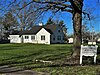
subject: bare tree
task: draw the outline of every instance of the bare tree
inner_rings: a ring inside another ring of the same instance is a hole
[[[82,39],[85,40],[90,40],[91,35],[90,34],[89,28],[85,25],[82,25]]]
[[[18,23],[16,19],[12,14],[11,12],[7,12],[9,13],[5,14],[3,18],[2,19],[1,25],[2,24],[3,25],[6,32],[5,33],[5,38],[7,38],[8,37],[10,33],[15,32],[13,31],[18,29],[17,28]]]
[[[54,0],[56,1],[50,0],[33,0],[25,6],[21,8],[21,9],[26,7],[28,4],[33,3],[41,4],[42,5],[38,8],[36,9],[38,10],[42,10],[46,11],[51,10],[55,12],[55,13],[59,11],[64,12],[70,12],[71,13],[73,17],[72,18],[73,22],[74,36],[73,52],[73,55],[72,56],[79,60],[80,53],[81,43],[82,39],[81,38],[81,34],[82,20],[82,14],[83,0]],[[76,62],[79,63],[79,62],[80,61]]]
[[[41,11],[39,12],[43,11],[47,11],[50,10],[54,12],[55,13],[59,11],[63,12],[67,12],[71,13],[73,17],[72,16],[73,23],[74,37],[73,52],[73,57],[77,58],[79,60],[80,53],[81,41],[81,34],[82,20],[82,14],[83,0],[29,0],[31,1],[26,3],[28,4],[24,4],[26,5],[20,4],[24,6],[22,6],[19,10],[22,10],[27,7],[31,4],[35,5],[38,4],[38,5],[35,9],[35,11]],[[14,0],[9,6],[14,2],[17,2],[17,0]],[[22,18],[22,15],[21,16]]]
[[[27,4],[27,0],[23,0],[25,1],[20,1],[17,3],[16,1],[14,4],[11,8],[10,11],[12,11],[12,12],[16,17],[19,23],[20,28],[21,30],[25,30],[29,29],[38,22],[40,15],[41,17],[42,11],[35,11],[35,8],[38,8],[36,7],[40,5],[34,4],[36,5],[31,4],[26,7],[25,7]],[[19,9],[23,7],[24,7],[23,9]]]

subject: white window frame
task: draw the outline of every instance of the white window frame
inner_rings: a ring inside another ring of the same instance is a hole
[[[33,34],[31,37],[31,40],[35,40],[35,36]]]
[[[41,40],[45,40],[45,35],[41,35]]]
[[[59,28],[58,32],[60,33],[61,31]]]
[[[29,39],[29,36],[25,36],[25,39]]]

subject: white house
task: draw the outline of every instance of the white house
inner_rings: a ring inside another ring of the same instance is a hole
[[[97,42],[100,42],[100,38],[99,39],[98,37]]]
[[[17,34],[13,34],[9,35],[10,43],[35,43],[44,44],[59,43],[64,43],[64,35],[63,31],[61,27],[57,25],[46,25],[44,26],[34,26],[31,30],[25,31],[21,31]]]
[[[68,43],[73,43],[73,38],[68,38]]]

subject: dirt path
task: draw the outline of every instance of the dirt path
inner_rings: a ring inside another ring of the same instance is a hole
[[[0,73],[7,73],[20,71],[22,69],[19,69],[15,67],[4,66],[0,66]]]
[[[0,74],[3,75],[37,75],[39,74],[30,70],[26,70],[24,71],[20,71],[16,72],[6,73]]]
[[[40,73],[35,72],[31,70],[26,70],[22,71],[22,70],[15,67],[4,66],[0,66],[0,75],[51,75],[47,73],[38,72]]]

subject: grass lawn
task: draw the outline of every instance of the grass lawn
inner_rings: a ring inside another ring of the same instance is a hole
[[[27,44],[0,44],[0,66],[7,65],[11,66],[15,66],[22,69],[31,69],[38,72],[43,72],[50,73],[52,75],[99,75],[100,73],[100,46],[99,44],[98,52],[97,63],[99,64],[95,65],[91,65],[77,66],[66,66],[64,63],[66,62],[66,58],[71,56],[72,49],[72,45],[70,44],[57,44],[47,45],[43,45]],[[46,61],[44,62],[40,62],[42,61]],[[51,61],[50,62],[46,62],[47,61]]]

